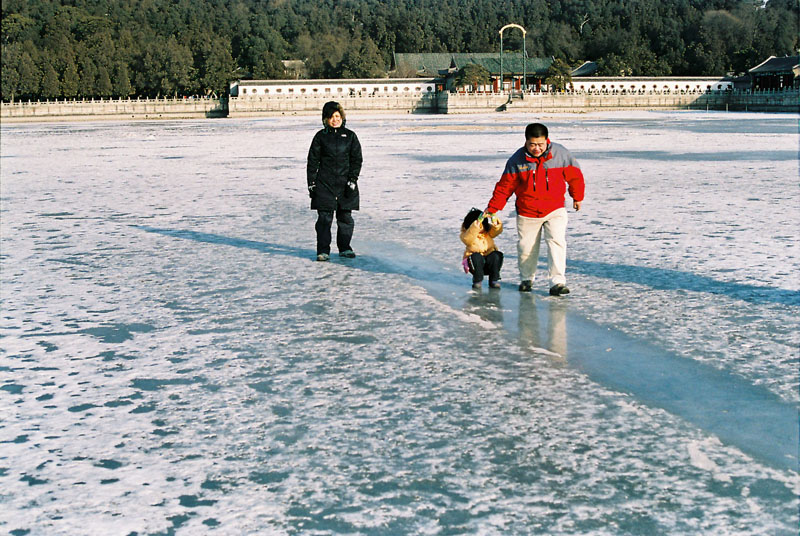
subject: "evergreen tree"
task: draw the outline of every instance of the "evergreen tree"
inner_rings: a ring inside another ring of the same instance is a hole
[[[156,60],[160,67],[161,78],[156,87],[159,93],[165,95],[176,95],[187,90],[191,84],[193,69],[193,60],[191,52],[186,46],[179,44],[175,36],[170,36],[164,45],[156,49]]]
[[[159,90],[161,81],[164,77],[159,64],[156,60],[151,50],[147,48],[141,51],[135,62],[135,79],[134,84],[139,89],[141,96],[152,97],[160,94]]]
[[[571,74],[572,68],[564,61],[556,58],[548,69],[544,83],[553,87],[554,90],[559,91],[563,91],[568,87],[572,80]]]
[[[26,41],[23,45],[17,58],[16,71],[19,75],[18,90],[20,96],[30,99],[35,99],[40,96],[40,92],[42,73],[35,60],[36,53],[36,49],[30,41]]]
[[[282,62],[272,53],[268,51],[264,51],[256,60],[255,64],[253,65],[252,76],[255,79],[282,79],[285,75],[285,70]]]
[[[74,98],[78,93],[80,85],[80,80],[75,62],[71,60],[66,66],[61,78],[61,94],[65,97],[70,98]]]
[[[56,99],[61,95],[60,84],[58,74],[51,63],[48,60],[44,65],[42,70],[43,72],[43,76],[41,86],[40,96],[46,99]]]
[[[336,70],[340,73],[341,78],[374,78],[383,77],[385,73],[382,57],[375,44],[371,39],[367,38],[366,39],[357,41],[352,41],[345,52],[339,65]]]
[[[213,39],[202,55],[201,72],[202,74],[200,80],[201,88],[205,94],[217,93],[218,94],[226,94],[229,82],[236,78],[238,69],[231,54],[230,44],[222,38]]]
[[[118,62],[115,67],[113,85],[113,95],[122,98],[126,98],[133,94],[133,88],[131,84],[127,65],[122,62]]]
[[[2,23],[0,26],[2,30],[0,40],[3,45],[11,43],[20,43],[26,41],[35,39],[37,27],[36,21],[30,17],[17,13],[3,14]],[[2,10],[5,12],[5,5]]]
[[[339,78],[341,73],[340,64],[347,50],[350,39],[342,35],[326,33],[314,38],[307,34],[298,37],[298,52],[305,58],[307,70],[311,78]]]
[[[82,55],[79,60],[79,75],[78,96],[85,98],[92,98],[98,94],[96,85],[97,79],[97,69],[91,57],[87,55]]]
[[[0,76],[0,90],[2,90],[3,98],[12,101],[19,96],[20,76],[17,68],[18,62],[17,57],[19,53],[19,46],[15,44],[0,47],[0,65],[2,72],[2,76]]]
[[[800,43],[800,4],[795,0],[633,0],[345,0],[211,0],[135,2],[131,0],[4,0],[0,20],[0,41],[3,50],[2,99],[47,97],[53,90],[53,77],[47,63],[61,76],[59,92],[67,96],[98,96],[109,92],[102,69],[109,75],[113,95],[137,93],[146,96],[225,90],[230,80],[252,76],[271,78],[284,77],[281,60],[305,60],[308,77],[381,77],[392,63],[394,52],[498,52],[500,28],[512,20],[528,29],[524,47],[530,56],[561,58],[570,64],[585,60],[597,61],[603,75],[722,75],[727,72],[742,73],[770,56],[796,55]],[[503,46],[509,53],[524,49],[520,31],[505,32]],[[120,65],[128,66],[124,77]]]
[[[610,53],[597,61],[598,67],[598,74],[604,76],[628,76],[632,75],[634,71],[626,59],[614,53]]]
[[[491,78],[491,74],[486,68],[480,65],[469,63],[460,69],[456,77],[456,84],[460,87],[464,87],[471,86],[472,91],[477,91],[478,86],[490,84]]]
[[[98,71],[96,85],[96,95],[100,97],[109,97],[113,94],[113,90],[109,74],[107,70],[104,66],[99,66]]]

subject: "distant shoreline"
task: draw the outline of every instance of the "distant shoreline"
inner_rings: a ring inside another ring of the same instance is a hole
[[[602,111],[689,110],[739,111],[777,113],[800,113],[800,90],[775,92],[749,93],[732,91],[695,94],[592,94],[588,93],[540,94],[525,94],[523,98],[500,94],[466,94],[448,93],[384,97],[364,96],[347,96],[337,98],[347,110],[374,113],[456,114],[485,113],[588,113]],[[252,97],[135,99],[26,102],[0,103],[0,123],[61,122],[139,120],[161,120],[252,117],[267,117],[317,114],[329,96],[307,97],[276,96],[272,97]]]

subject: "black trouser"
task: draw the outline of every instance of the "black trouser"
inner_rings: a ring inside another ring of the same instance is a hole
[[[351,214],[351,210],[336,209],[335,213],[337,222],[337,247],[340,253],[352,249],[350,244],[354,228],[354,221]],[[330,254],[331,234],[331,228],[334,215],[334,211],[328,211],[318,210],[318,218],[315,226],[317,241],[317,254]]]
[[[473,253],[469,258],[470,271],[473,275],[473,282],[478,283],[482,281],[485,274],[489,276],[490,282],[500,280],[500,273],[503,263],[503,254],[499,251],[494,251],[485,257],[479,253]]]

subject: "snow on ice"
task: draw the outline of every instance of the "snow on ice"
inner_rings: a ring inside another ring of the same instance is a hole
[[[360,115],[348,116],[363,145],[362,210],[356,214],[355,259],[315,263],[312,214],[305,191],[305,157],[319,117],[293,117],[208,121],[2,125],[0,174],[0,530],[13,534],[789,534],[797,529],[797,429],[800,274],[797,115],[652,112],[531,117],[500,114],[465,116]],[[518,294],[513,203],[500,215],[508,230],[497,240],[506,257],[501,291],[473,292],[460,267],[459,224],[469,207],[484,207],[506,159],[522,142],[525,123],[540,119],[578,157],[587,179],[587,198],[580,213],[571,212],[568,233],[568,298],[550,298],[542,268],[531,295]]]

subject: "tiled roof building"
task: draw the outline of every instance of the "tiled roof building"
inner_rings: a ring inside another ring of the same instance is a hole
[[[484,67],[490,73],[493,89],[498,90],[501,70],[505,84],[505,89],[520,89],[524,73],[527,87],[539,87],[554,60],[551,56],[546,58],[530,57],[523,59],[522,54],[515,52],[510,52],[502,54],[502,60],[499,53],[394,53],[395,67],[404,66],[414,69],[418,76],[448,78],[448,87],[452,87],[452,80],[457,72],[469,63]]]
[[[442,76],[452,71],[456,71],[468,64],[474,64],[483,66],[493,75],[500,75],[500,53],[394,53],[395,65],[404,64],[415,68],[420,76]],[[523,74],[523,68],[529,74],[543,76],[553,62],[553,58],[538,58],[528,57],[524,65],[521,53],[508,52],[502,55],[503,72],[507,74]]]
[[[793,88],[800,88],[800,56],[789,56],[779,57],[771,56],[765,61],[748,71],[752,81],[752,90],[771,90]]]

